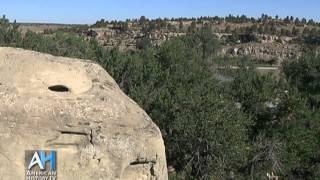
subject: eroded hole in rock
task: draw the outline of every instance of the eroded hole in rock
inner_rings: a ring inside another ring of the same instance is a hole
[[[70,91],[68,87],[63,85],[52,85],[54,86],[49,86],[48,89],[55,92],[69,92]]]

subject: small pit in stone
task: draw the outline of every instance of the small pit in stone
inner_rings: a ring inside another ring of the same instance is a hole
[[[50,86],[47,88],[51,91],[58,92],[69,92],[70,90],[67,86],[63,85],[52,85],[54,86]]]

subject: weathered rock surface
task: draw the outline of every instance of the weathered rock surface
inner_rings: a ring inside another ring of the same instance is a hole
[[[58,179],[62,180],[97,179],[167,179],[167,171],[163,139],[158,128],[141,108],[121,91],[114,80],[110,77],[106,71],[98,65],[90,61],[59,57],[20,49],[8,48],[0,48],[0,171],[1,179],[9,180],[14,179],[23,179],[25,174],[24,155],[24,150],[51,149],[57,150],[57,167]]]
[[[218,55],[225,55],[233,57],[240,57],[247,56],[256,59],[262,60],[267,62],[270,61],[277,61],[277,63],[281,63],[284,59],[295,59],[300,57],[303,51],[301,45],[292,43],[293,37],[272,35],[264,34],[259,34],[253,33],[251,34],[245,33],[243,34],[238,34],[238,39],[236,45],[227,45],[222,48],[218,53]],[[110,48],[118,47],[117,48],[122,51],[133,50],[137,50],[137,44],[143,37],[147,36],[153,46],[159,46],[165,42],[175,37],[181,36],[185,36],[187,34],[184,32],[179,32],[171,31],[167,29],[153,30],[149,34],[145,34],[142,30],[142,28],[130,28],[129,30],[123,31],[109,27],[103,28],[93,28],[89,30],[97,33],[96,39],[105,47]],[[229,37],[234,35],[231,33],[212,33],[223,42]],[[242,40],[246,39],[246,41]]]
[[[234,57],[238,57],[247,56],[265,61],[277,60],[278,62],[279,63],[286,59],[295,59],[300,57],[302,53],[302,52],[301,48],[296,45],[285,45],[278,43],[243,43],[245,44],[241,44],[233,46],[227,46],[221,49],[220,55],[225,55]]]
[[[143,33],[141,28],[135,29],[131,29],[126,31],[122,31],[117,29],[105,28],[93,28],[89,30],[96,32],[97,34],[96,38],[104,47],[111,48],[117,47],[119,50],[123,51],[132,50],[136,50],[137,46],[137,42],[141,40],[145,36],[149,38],[153,46],[158,46],[165,42],[166,41],[173,38],[174,37],[187,35],[184,33],[172,32],[168,30],[159,30],[151,31],[148,35],[145,33]]]

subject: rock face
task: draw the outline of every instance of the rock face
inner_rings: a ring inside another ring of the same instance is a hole
[[[100,179],[156,179],[163,180],[167,179],[167,170],[164,143],[159,129],[139,106],[122,92],[114,81],[102,67],[90,61],[59,57],[20,49],[8,48],[0,48],[0,171],[1,179],[23,179],[25,175],[25,150],[57,150],[57,172],[59,180]]]
[[[295,59],[300,57],[302,53],[302,49],[300,48],[296,45],[285,45],[278,43],[243,43],[245,44],[241,44],[233,46],[227,46],[221,49],[220,55],[225,55],[235,57],[240,57],[247,56],[258,59],[266,61],[276,60],[279,63],[286,59]]]
[[[168,30],[157,30],[151,31],[148,35],[142,31],[142,28],[132,29],[124,31],[118,30],[119,29],[105,28],[93,28],[88,31],[89,32],[96,32],[97,34],[96,38],[104,47],[111,48],[117,47],[119,50],[123,51],[132,50],[136,50],[137,46],[137,42],[139,42],[143,37],[147,37],[151,40],[150,41],[153,46],[158,46],[165,42],[166,41],[173,38],[173,37],[184,36],[187,34],[185,33],[172,32]]]

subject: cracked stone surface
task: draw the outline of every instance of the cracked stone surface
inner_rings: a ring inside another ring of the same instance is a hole
[[[1,179],[24,179],[25,172],[24,155],[24,150],[51,149],[57,150],[57,167],[58,179],[62,180],[97,179],[155,179],[164,180],[168,179],[166,163],[164,143],[159,129],[139,106],[122,92],[109,74],[97,64],[90,61],[69,58],[59,57],[21,49],[2,47],[0,51],[0,169]]]

